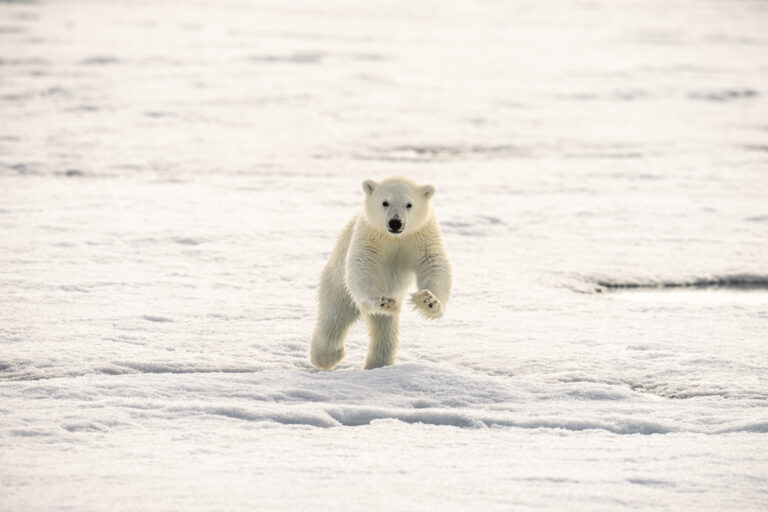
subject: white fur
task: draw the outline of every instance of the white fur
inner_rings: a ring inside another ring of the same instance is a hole
[[[377,183],[367,179],[363,184],[365,206],[344,228],[321,275],[318,293],[319,307],[318,317],[310,348],[310,360],[316,368],[331,369],[345,356],[344,341],[349,326],[363,314],[368,324],[370,337],[364,368],[369,369],[394,364],[399,340],[399,316],[407,291],[415,277],[419,291],[412,294],[410,301],[414,308],[427,318],[434,319],[442,316],[450,294],[452,279],[451,266],[446,254],[441,235],[430,201],[436,190],[431,185],[419,186],[405,177],[393,177]],[[390,222],[393,218],[402,221],[402,232],[391,233]]]

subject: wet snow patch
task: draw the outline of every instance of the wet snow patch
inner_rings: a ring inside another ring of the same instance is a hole
[[[250,62],[280,64],[319,64],[327,57],[326,53],[306,51],[283,55],[273,54],[253,55],[249,57]]]
[[[715,277],[674,280],[648,281],[636,280],[619,281],[615,280],[596,280],[593,292],[598,293],[606,293],[634,301],[652,303],[683,303],[704,305],[733,303],[744,304],[761,304],[768,303],[768,276],[745,274],[738,274]]]
[[[627,481],[633,484],[639,485],[660,487],[674,487],[676,484],[670,481],[646,478],[628,478]]]
[[[624,280],[600,279],[596,280],[595,292],[630,290],[670,290],[681,289],[704,290],[761,290],[768,291],[768,275],[746,274],[733,274],[720,276],[673,280]]]
[[[207,242],[207,239],[201,237],[197,238],[191,237],[175,237],[171,239],[175,243],[181,245],[187,245],[194,246],[202,244]]]
[[[164,323],[173,322],[173,320],[169,318],[157,315],[151,315],[147,314],[142,316],[143,319],[152,322]]]
[[[104,56],[93,56],[82,59],[79,63],[80,65],[97,66],[109,65],[118,64],[120,61],[116,57],[103,55]]]
[[[689,99],[717,102],[723,102],[753,98],[759,95],[758,91],[747,88],[742,89],[728,89],[705,91],[693,92],[688,95]]]
[[[375,147],[352,156],[360,160],[376,160],[400,162],[420,162],[483,159],[505,158],[526,156],[526,152],[522,148],[511,145],[440,145],[423,144],[419,145],[401,145],[389,147]]]
[[[655,289],[632,289],[621,295],[624,299],[645,303],[662,304],[681,303],[703,305],[742,304],[768,304],[768,295],[765,290],[745,289],[711,288],[696,289],[686,288],[659,288]]]
[[[440,223],[442,230],[446,233],[454,233],[461,236],[480,237],[493,235],[500,230],[507,230],[507,225],[503,220],[495,216],[479,215],[475,215],[470,217],[454,218],[449,218]]]

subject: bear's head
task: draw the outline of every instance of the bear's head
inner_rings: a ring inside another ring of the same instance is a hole
[[[367,222],[373,227],[394,237],[402,236],[419,231],[429,219],[431,214],[430,200],[435,192],[435,188],[430,185],[419,186],[408,178],[402,177],[390,177],[378,183],[371,180],[363,181],[363,189],[365,193],[365,205],[364,212]]]

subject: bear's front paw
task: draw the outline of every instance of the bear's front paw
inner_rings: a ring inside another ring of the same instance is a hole
[[[439,318],[443,316],[443,308],[441,303],[431,291],[427,290],[422,290],[411,295],[410,301],[416,310],[428,318],[433,319]]]
[[[374,312],[379,313],[391,314],[397,311],[397,305],[396,300],[388,297],[376,297],[374,300],[375,307]]]

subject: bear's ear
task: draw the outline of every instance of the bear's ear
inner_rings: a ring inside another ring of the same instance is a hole
[[[362,185],[364,191],[367,195],[371,195],[377,185],[375,181],[369,180],[365,180]]]
[[[423,197],[426,199],[430,199],[434,194],[435,192],[435,188],[431,185],[425,185],[418,188],[418,193]]]

